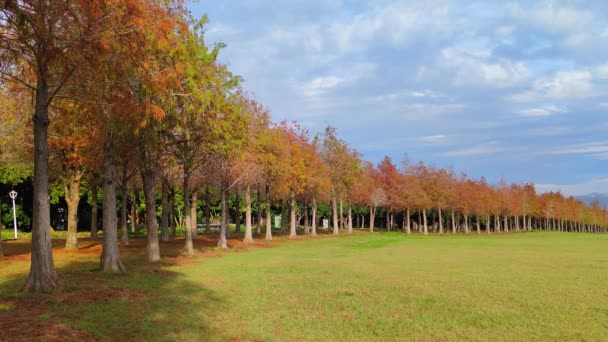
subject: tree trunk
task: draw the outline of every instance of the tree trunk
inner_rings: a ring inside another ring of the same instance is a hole
[[[245,234],[243,242],[246,243],[253,243],[254,241],[252,235],[252,207],[251,192],[250,185],[247,185],[245,195],[246,208],[245,219]]]
[[[114,161],[114,145],[113,138],[110,136],[105,148],[104,155],[104,169],[103,192],[103,244],[100,263],[100,267],[103,272],[126,272],[126,269],[120,258],[120,252],[118,248],[116,202],[116,188],[114,178],[115,174]]]
[[[427,219],[426,210],[424,210],[422,211],[423,217],[423,233],[425,236],[428,235],[428,230]]]
[[[50,293],[54,291],[57,286],[57,276],[53,259],[50,232],[49,172],[48,167],[48,127],[49,123],[48,110],[49,102],[48,85],[40,74],[46,75],[48,70],[42,70],[38,76],[35,110],[33,118],[34,150],[33,202],[33,212],[31,254],[31,267],[25,287],[25,291]]]
[[[468,234],[470,232],[469,225],[468,215],[466,213],[464,216],[464,220],[465,234]]]
[[[198,194],[197,191],[192,191],[191,197],[192,197],[191,203],[190,214],[190,227],[192,234],[192,236],[193,240],[197,238],[198,228],[197,230],[198,225],[197,218],[198,198]]]
[[[506,215],[503,217],[504,227],[504,232],[508,233],[509,231],[509,224],[507,216]]]
[[[305,233],[306,235],[310,235],[309,224],[308,205],[308,202],[304,202],[304,209],[303,207],[304,213],[304,225]]]
[[[486,233],[489,234],[491,233],[491,226],[490,215],[487,215],[487,221],[485,227],[486,225]]]
[[[256,232],[259,236],[261,234],[262,216],[262,207],[261,196],[261,192],[258,185],[257,190],[257,208],[256,212],[257,218],[257,223]]]
[[[312,228],[311,235],[312,237],[316,237],[317,235],[317,216],[316,218],[317,212],[317,205],[316,200],[313,196],[312,209]]]
[[[234,202],[235,210],[235,233],[240,233],[240,201],[239,194],[238,190],[236,191],[235,192],[235,204]]]
[[[441,208],[438,208],[439,226],[439,234],[443,235],[442,234],[444,233],[443,228],[443,224],[442,213]]]
[[[411,225],[410,214],[410,210],[409,206],[406,210],[406,233],[409,235],[411,235]]]
[[[154,171],[148,170],[143,170],[141,172],[146,208],[146,219],[147,239],[146,254],[148,262],[156,262],[160,261],[160,252],[158,236],[158,226],[156,214],[155,182],[156,175]]]
[[[519,217],[517,216],[514,217],[515,221],[515,229],[517,233],[518,231],[519,233],[520,229]]]
[[[371,208],[370,206],[370,226],[369,230],[370,232],[374,232],[375,220],[375,216],[376,208],[372,206]]]
[[[289,210],[288,205],[286,201],[283,201],[281,207],[281,218],[280,231],[281,233],[285,233],[287,231]]]
[[[68,225],[65,249],[70,250],[78,250],[78,233],[77,229],[78,219],[78,208],[80,200],[80,184],[82,173],[80,170],[76,170],[71,174],[68,186],[65,189],[65,198],[68,208]]]
[[[266,214],[266,234],[265,238],[268,242],[272,240],[272,234],[271,215],[271,210],[270,195],[269,197],[270,191],[269,186],[270,185],[266,184]]]
[[[222,249],[228,249],[227,241],[226,237],[227,235],[226,231],[229,229],[228,224],[228,191],[227,189],[228,185],[222,183],[221,196],[221,217],[220,234],[218,243],[218,247]]]
[[[90,232],[91,230],[90,237],[93,239],[97,239],[98,237],[97,233],[98,229],[98,189],[97,185],[93,185],[92,189],[90,190],[92,191],[91,195],[92,199],[91,203],[92,207],[91,212],[91,223]]]
[[[131,233],[135,233],[136,229],[136,207],[137,195],[138,197],[137,191],[133,188],[132,195],[132,199],[130,208],[131,216]]]
[[[292,192],[290,200],[290,234],[289,239],[295,239],[297,238],[296,225],[296,205],[295,196]]]
[[[343,201],[341,197],[340,196],[339,203],[339,225],[340,229],[344,229],[345,227],[343,215]]]
[[[169,208],[169,218],[171,231],[171,235],[174,239],[175,238],[177,234],[177,226],[176,217],[175,212],[176,214],[175,201],[175,188],[171,187],[170,189]]]
[[[162,184],[161,205],[162,214],[161,215],[161,241],[165,242],[169,240],[169,228],[168,230],[169,222],[169,206],[167,186],[166,181],[163,180]]]
[[[123,173],[121,183],[121,218],[120,223],[122,235],[122,245],[127,247],[128,243],[128,237],[127,216],[127,212],[128,208],[127,203],[128,199],[127,178],[127,174],[126,168],[123,168]]]
[[[190,176],[189,171],[185,167],[184,171],[183,184],[183,192],[185,227],[185,239],[184,254],[187,256],[192,256],[194,253],[192,233],[191,226],[191,215],[189,214],[191,210],[190,195]]]
[[[348,227],[348,234],[352,234],[353,233],[353,229],[352,210],[352,206],[350,201],[348,201],[348,219],[347,223]]]
[[[455,215],[454,211],[451,211],[451,216],[452,232],[454,234],[456,234],[456,226]]]
[[[339,235],[338,216],[337,200],[335,194],[332,198],[333,221],[333,235]]]
[[[480,219],[479,215],[477,215],[476,222],[476,231],[479,236],[480,233]]]

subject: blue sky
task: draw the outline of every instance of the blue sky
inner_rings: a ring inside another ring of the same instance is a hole
[[[493,183],[502,177],[509,181],[536,183],[539,191],[560,189],[565,193],[575,195],[598,191],[608,193],[608,22],[608,1],[390,1],[293,0],[287,1],[253,0],[196,1],[188,5],[194,15],[208,14],[207,40],[227,43],[221,59],[245,79],[245,86],[261,102],[271,108],[274,120],[296,120],[315,133],[328,124],[337,127],[340,136],[374,163],[388,155],[398,163],[407,152],[411,160],[444,166],[451,165],[475,178],[485,176]]]

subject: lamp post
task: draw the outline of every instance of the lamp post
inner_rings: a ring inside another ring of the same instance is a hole
[[[16,211],[15,200],[17,196],[17,192],[13,190],[9,193],[10,198],[12,199],[13,208],[13,212],[14,232],[14,236],[16,240],[18,238],[17,227]]]

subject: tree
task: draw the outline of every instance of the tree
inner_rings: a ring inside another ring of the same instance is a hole
[[[104,1],[71,1],[67,0],[49,1],[15,1],[9,0],[0,5],[0,74],[4,81],[15,82],[32,91],[34,99],[33,127],[34,143],[34,177],[32,247],[31,269],[25,287],[25,291],[52,292],[57,286],[57,276],[55,271],[49,230],[50,222],[48,132],[50,122],[49,107],[70,81],[72,76],[79,66],[87,62],[88,53],[91,47],[100,43],[95,37],[106,28],[104,19],[108,13],[100,10]]]

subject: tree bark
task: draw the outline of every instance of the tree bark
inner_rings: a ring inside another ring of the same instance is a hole
[[[411,235],[411,225],[410,214],[410,210],[409,206],[406,210],[406,233],[409,235]]]
[[[287,230],[287,226],[290,224],[288,222],[289,210],[288,206],[287,201],[283,200],[281,206],[281,215],[280,232],[284,234]]]
[[[65,249],[70,250],[78,250],[78,233],[77,229],[78,219],[78,208],[80,200],[80,184],[82,173],[80,170],[74,170],[70,177],[69,183],[65,189],[65,198],[68,208],[68,225]]]
[[[375,222],[375,218],[376,208],[372,206],[370,208],[370,225],[369,232],[374,232]]]
[[[228,192],[226,184],[222,184],[221,195],[221,217],[220,234],[218,243],[218,247],[222,249],[228,249],[227,241],[227,237],[226,239],[227,233],[225,232],[229,229],[228,226]]]
[[[444,233],[443,228],[443,224],[442,213],[441,208],[438,208],[439,226],[439,234],[443,235],[442,234]]]
[[[126,272],[126,269],[120,257],[120,252],[118,246],[116,204],[116,187],[114,179],[115,174],[114,157],[114,144],[113,139],[110,135],[109,140],[106,144],[104,154],[103,212],[103,244],[100,263],[100,267],[103,272]]]
[[[190,227],[192,234],[192,236],[193,240],[197,238],[198,232],[197,212],[198,206],[198,195],[197,191],[192,191],[191,198],[192,198],[191,202],[190,217],[191,218]]]
[[[175,202],[175,188],[171,187],[170,186],[169,209],[169,216],[171,235],[174,239],[176,237],[177,233],[177,225],[175,211],[176,213]]]
[[[341,197],[340,196],[339,203],[339,225],[340,229],[344,229],[345,227],[343,215],[343,202]]]
[[[136,209],[137,197],[138,196],[137,191],[133,188],[132,195],[132,199],[130,208],[131,216],[131,233],[135,234],[136,230],[137,219],[136,217],[137,213]]]
[[[426,210],[424,210],[422,211],[423,217],[423,233],[424,235],[428,235],[428,230],[427,219]]]
[[[466,213],[464,216],[464,220],[465,234],[468,234],[470,232],[469,225],[468,215]]]
[[[290,234],[289,239],[296,239],[297,237],[296,224],[296,206],[295,195],[292,193],[290,197]]]
[[[485,227],[486,225],[486,230],[487,234],[490,234],[491,232],[491,226],[490,215],[487,215],[487,221]]]
[[[332,198],[333,221],[333,235],[339,235],[338,216],[337,200],[335,194]]]
[[[191,226],[191,218],[189,214],[191,210],[190,195],[190,175],[187,169],[184,169],[183,186],[184,213],[185,219],[185,239],[184,254],[187,256],[192,256],[194,253],[192,233]]]
[[[304,213],[304,227],[305,233],[306,235],[310,235],[310,228],[309,230],[310,224],[309,220],[308,203],[306,202],[304,202],[304,209],[303,207]]]
[[[265,238],[268,242],[272,240],[272,234],[271,215],[271,207],[270,198],[269,193],[270,195],[270,189],[268,184],[267,183],[265,188],[266,196],[266,234]]]
[[[352,210],[352,206],[350,201],[348,201],[348,223],[347,221],[348,229],[348,234],[352,234],[353,232],[353,227]]]
[[[57,288],[57,276],[54,264],[50,232],[49,172],[48,167],[48,127],[50,122],[48,114],[48,107],[50,101],[46,79],[47,70],[40,66],[38,77],[34,114],[33,119],[34,149],[33,205],[31,264],[30,270],[25,287],[25,291],[51,293]]]
[[[479,215],[477,215],[476,222],[476,231],[479,236],[480,233],[480,219]]]
[[[253,243],[254,241],[252,235],[252,207],[251,192],[250,185],[247,185],[245,195],[246,208],[245,219],[245,235],[243,241],[245,243]]]
[[[98,237],[97,233],[98,229],[98,189],[97,185],[93,185],[92,189],[90,190],[92,191],[91,196],[92,198],[91,203],[92,207],[91,212],[91,220],[90,237],[93,239],[97,239]]]
[[[503,218],[504,226],[504,232],[508,233],[509,231],[509,222],[507,217],[506,214]]]
[[[456,227],[455,214],[453,210],[451,212],[451,217],[452,233],[455,234],[456,234]]]
[[[142,170],[141,174],[144,191],[146,210],[146,219],[147,239],[146,254],[148,262],[156,262],[160,261],[160,251],[158,235],[158,226],[156,214],[156,204],[155,189],[156,173],[152,170]]]
[[[256,232],[259,236],[261,234],[262,216],[262,207],[261,196],[261,192],[258,185],[257,190],[257,208],[256,213],[257,219]]]
[[[165,180],[163,180],[162,185],[161,192],[162,190],[161,199],[161,208],[162,212],[161,217],[161,241],[165,242],[169,241],[169,210],[168,191],[168,187]]]
[[[120,223],[122,235],[122,245],[127,247],[128,243],[128,236],[127,217],[127,213],[128,207],[127,203],[128,199],[127,178],[127,174],[126,168],[123,168],[123,171],[121,183],[121,218]]]
[[[235,210],[235,233],[240,233],[240,217],[241,219],[240,212],[240,205],[239,190],[235,191],[235,204],[234,202]]]
[[[312,209],[312,228],[311,235],[312,237],[316,237],[317,235],[317,216],[316,218],[317,212],[317,205],[316,200],[313,196]]]

